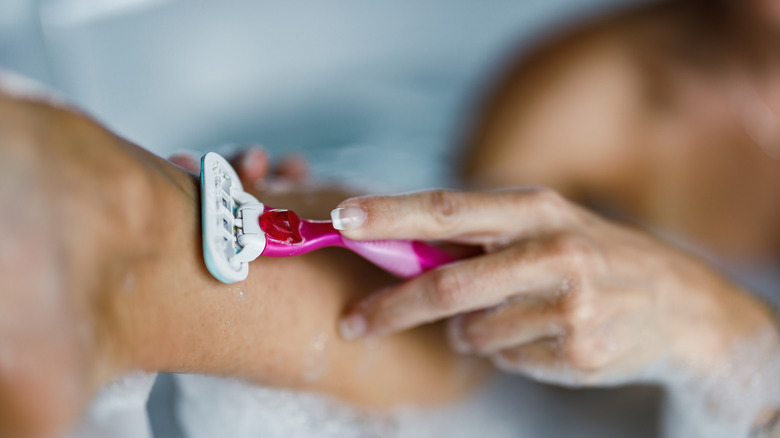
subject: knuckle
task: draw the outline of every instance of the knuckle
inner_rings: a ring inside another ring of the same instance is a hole
[[[598,251],[591,241],[580,236],[568,233],[561,234],[552,239],[548,247],[549,255],[553,258],[560,260],[568,268],[573,272],[581,275],[589,273],[595,261],[599,256]]]
[[[465,276],[458,272],[458,270],[448,269],[442,269],[434,272],[432,284],[432,289],[429,297],[430,303],[434,308],[445,311],[457,309],[462,301],[467,291],[468,285],[468,281]]]
[[[557,226],[579,222],[582,217],[582,211],[578,206],[567,199],[558,192],[552,189],[544,187],[540,187],[526,194],[526,200],[532,209],[540,213],[541,217],[545,218],[549,225]]]
[[[568,260],[579,265],[590,262],[596,255],[596,251],[591,242],[584,238],[577,236],[571,236],[563,242],[565,251],[568,256]]]
[[[560,306],[561,315],[566,324],[568,331],[573,334],[578,335],[593,330],[598,323],[598,314],[597,309],[588,294],[584,294],[580,293],[569,297],[563,300]]]
[[[435,190],[428,193],[430,209],[436,225],[446,230],[452,230],[455,226],[464,208],[463,197],[458,193],[445,190]]]
[[[546,187],[541,187],[530,193],[531,202],[534,204],[535,208],[548,212],[559,211],[567,206],[567,202],[564,197],[554,190]]]

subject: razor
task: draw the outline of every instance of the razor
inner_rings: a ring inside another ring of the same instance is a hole
[[[332,226],[332,222],[301,219],[291,210],[273,208],[265,205],[244,190],[235,170],[223,157],[216,153],[210,152],[203,156],[201,164],[201,192],[204,260],[209,271],[217,280],[228,284],[242,281],[248,277],[249,263],[261,256],[276,257],[286,257],[300,255],[325,247],[342,247],[350,250],[387,271],[403,278],[413,277],[436,267],[455,261],[454,257],[438,248],[418,241],[394,240],[358,241],[346,238]]]

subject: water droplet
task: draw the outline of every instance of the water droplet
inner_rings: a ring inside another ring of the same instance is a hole
[[[124,278],[123,285],[122,287],[124,292],[129,294],[135,291],[137,281],[135,276],[131,273],[127,273]]]
[[[327,370],[329,362],[328,359],[328,352],[329,336],[324,332],[319,332],[312,340],[307,356],[304,360],[302,375],[303,380],[309,382],[315,381],[321,378]]]

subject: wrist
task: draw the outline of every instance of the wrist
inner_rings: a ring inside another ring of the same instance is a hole
[[[680,333],[668,366],[662,370],[662,382],[668,392],[668,403],[666,407],[666,421],[669,431],[696,430],[706,424],[723,432],[725,436],[743,436],[747,430],[761,425],[767,412],[773,413],[780,405],[780,394],[777,390],[780,386],[780,336],[772,310],[751,294],[723,281],[715,288],[707,290],[718,305],[700,306],[707,311],[688,319],[688,330]]]
[[[657,317],[652,325],[658,334],[656,338],[661,352],[656,359],[659,364],[688,373],[706,375],[727,357],[731,356],[734,346],[768,331],[772,333],[772,312],[761,300],[717,272],[708,265],[685,253],[676,251],[666,254],[655,290],[653,304],[655,308],[654,313]]]
[[[714,295],[718,298],[697,317],[689,318],[688,328],[680,338],[681,342],[676,344],[675,360],[692,371],[705,375],[710,373],[721,364],[734,362],[739,355],[738,351],[746,345],[752,345],[757,354],[759,350],[768,353],[780,346],[780,337],[772,310],[750,292],[735,287],[731,287]]]

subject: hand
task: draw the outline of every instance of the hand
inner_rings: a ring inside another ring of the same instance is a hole
[[[389,333],[449,317],[450,341],[457,351],[487,356],[502,369],[526,374],[540,380],[573,386],[615,384],[640,380],[666,381],[669,377],[667,364],[703,375],[719,361],[722,365],[735,344],[771,332],[773,349],[778,344],[768,309],[696,259],[644,233],[603,219],[546,189],[519,189],[487,193],[427,192],[401,196],[356,198],[344,201],[334,214],[342,218],[343,234],[351,239],[421,239],[483,246],[486,254],[445,266],[364,299],[352,306],[342,321],[342,334],[348,338]]]

